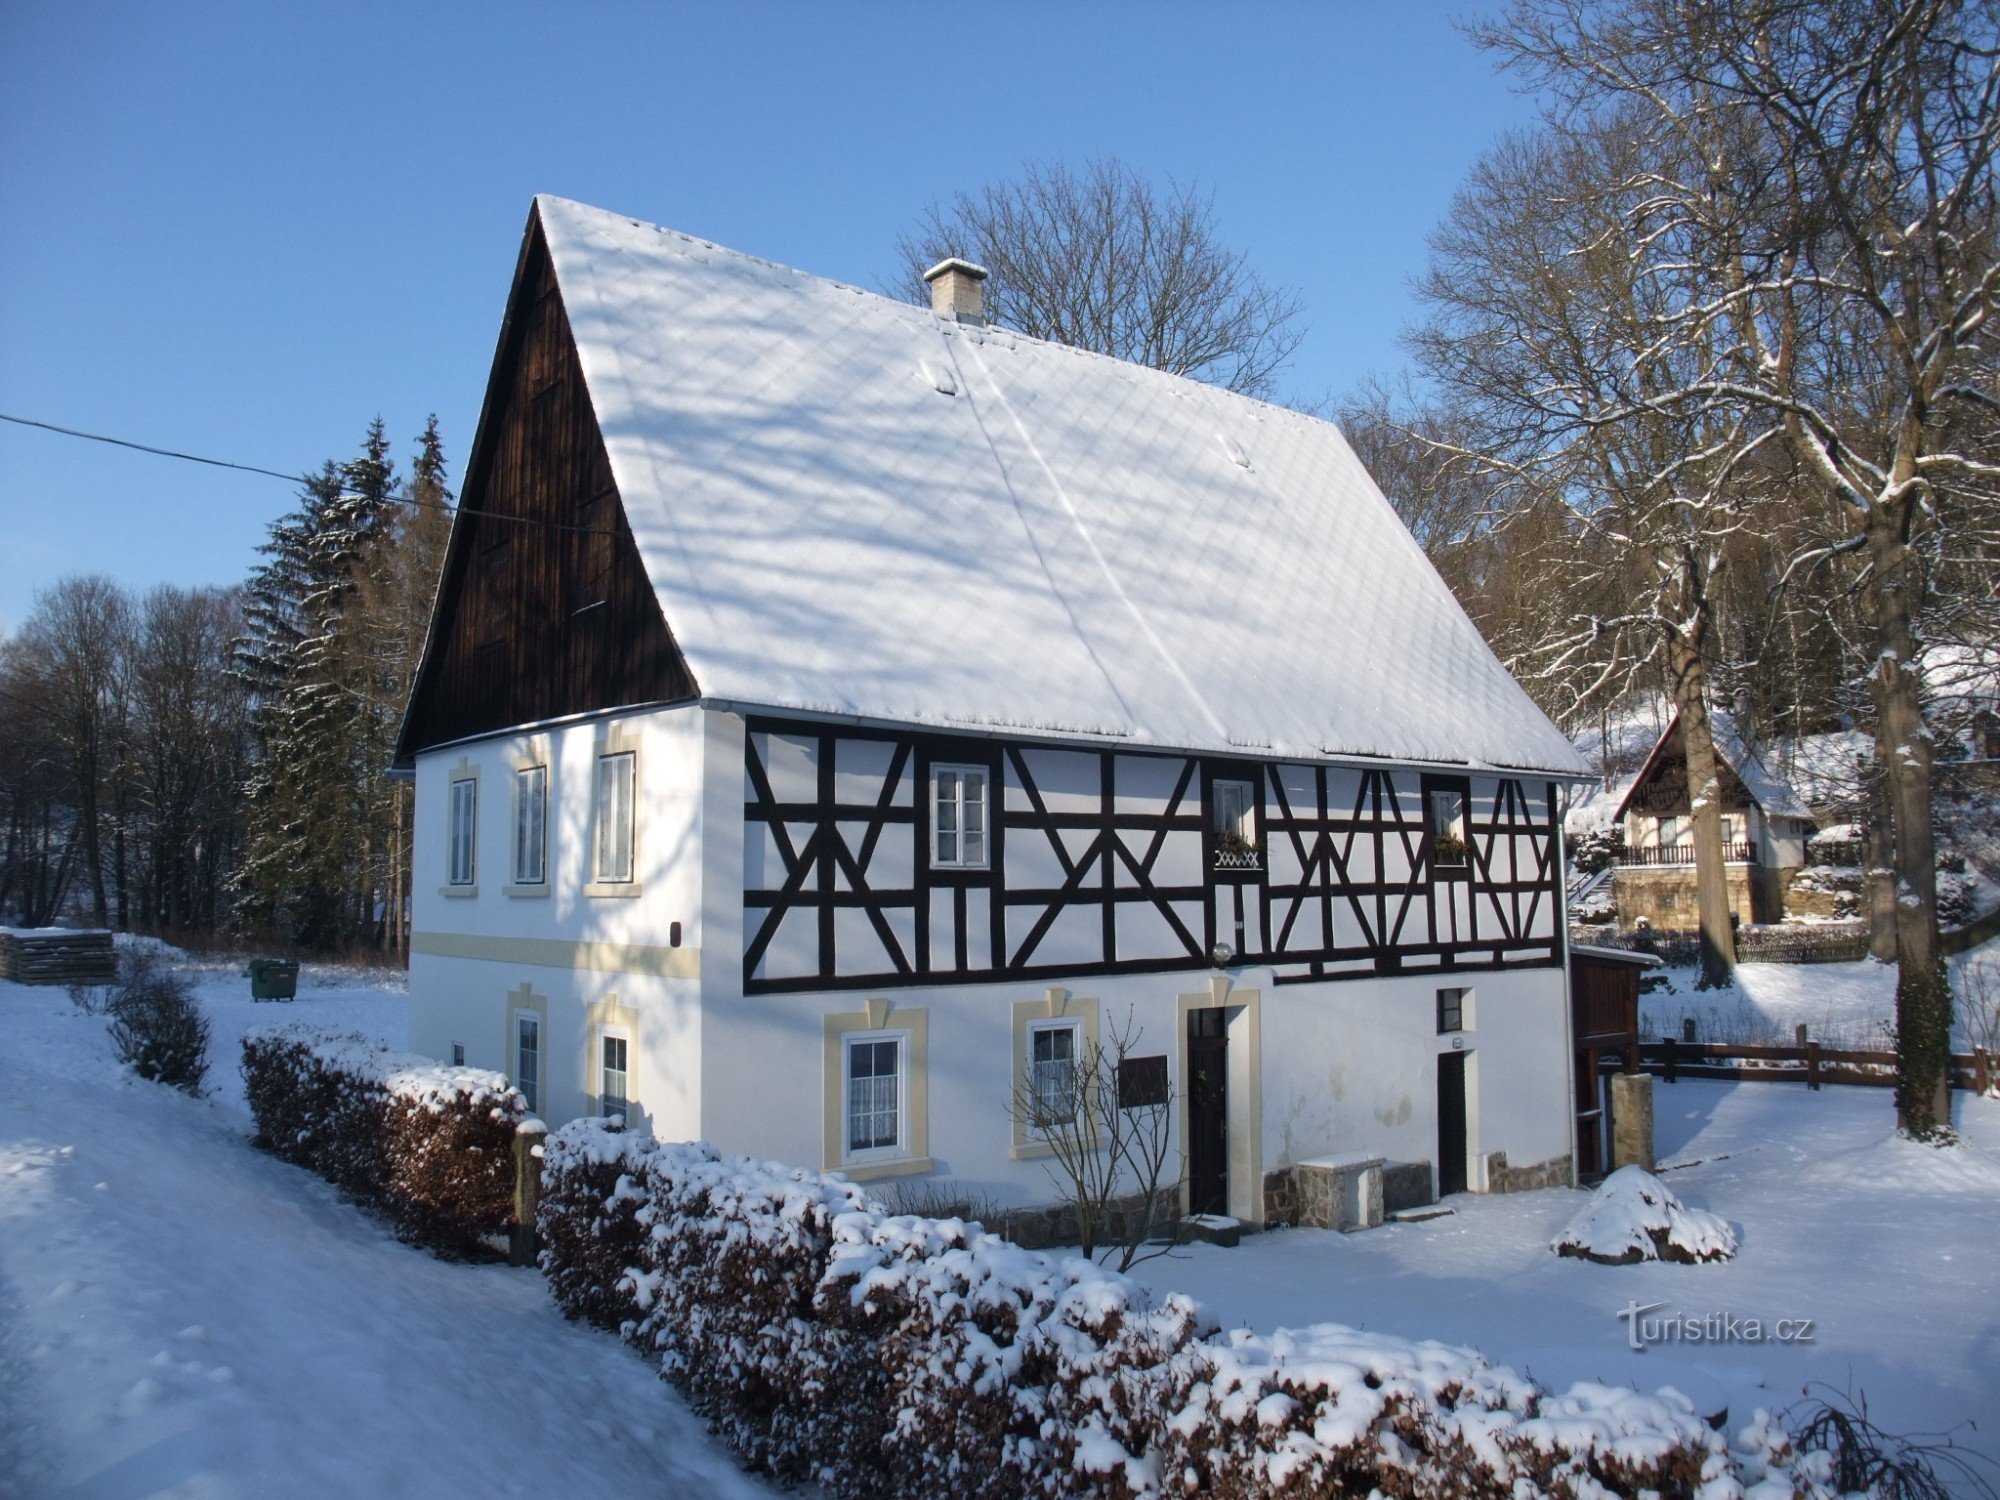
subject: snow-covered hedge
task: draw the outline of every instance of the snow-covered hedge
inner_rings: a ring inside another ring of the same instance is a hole
[[[1329,1324],[1264,1336],[1242,1331],[1219,1337],[1184,1296],[1154,1297],[1137,1283],[1088,1262],[1028,1252],[960,1221],[893,1215],[844,1181],[771,1163],[719,1156],[705,1145],[662,1144],[586,1119],[559,1129],[547,1141],[540,1222],[544,1271],[565,1312],[611,1326],[661,1359],[662,1370],[751,1467],[843,1497],[1099,1496],[1114,1500],[1201,1494],[1225,1497],[1593,1497],[1649,1491],[1719,1500],[1825,1495],[1821,1461],[1793,1456],[1782,1428],[1762,1415],[1731,1444],[1673,1391],[1650,1395],[1584,1383],[1556,1395],[1464,1348],[1395,1339]]]
[[[1596,1190],[1590,1202],[1551,1245],[1560,1254],[1611,1264],[1629,1264],[1652,1259],[1692,1264],[1733,1258],[1737,1241],[1733,1230],[1724,1219],[1707,1211],[1688,1208],[1654,1175],[1633,1164],[1609,1174]]]
[[[509,1229],[513,1206],[513,1138],[527,1111],[523,1097],[499,1073],[441,1064],[417,1055],[396,1053],[359,1035],[299,1025],[259,1028],[244,1036],[241,1068],[260,1147],[328,1178],[350,1196],[385,1213],[401,1237],[450,1256],[484,1254],[486,1238]]]

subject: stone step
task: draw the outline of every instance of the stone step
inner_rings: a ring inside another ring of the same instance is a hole
[[[1405,1224],[1424,1222],[1430,1220],[1455,1215],[1455,1208],[1434,1204],[1424,1206],[1401,1209],[1390,1212],[1385,1215],[1386,1222]]]
[[[1187,1216],[1180,1221],[1182,1242],[1204,1242],[1227,1248],[1240,1244],[1244,1227],[1240,1221],[1227,1216],[1202,1214]]]

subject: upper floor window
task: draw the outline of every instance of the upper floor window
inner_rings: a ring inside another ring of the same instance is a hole
[[[606,883],[629,883],[634,879],[635,755],[630,751],[599,756],[597,762],[595,880]]]
[[[448,813],[447,883],[453,885],[473,885],[475,877],[477,780],[468,776],[450,782]]]
[[[515,774],[513,858],[513,882],[519,885],[540,885],[546,881],[546,840],[548,781],[548,766],[538,765],[518,769]]]
[[[1457,789],[1435,788],[1428,793],[1427,802],[1428,816],[1427,831],[1430,838],[1433,864],[1440,866],[1464,866],[1467,861],[1465,794]]]
[[[986,869],[989,857],[989,772],[983,767],[963,765],[941,765],[934,768],[932,784],[931,861],[934,866],[970,869]]]
[[[1214,838],[1215,864],[1218,869],[1255,869],[1259,867],[1259,851],[1256,839],[1255,816],[1255,789],[1252,782],[1241,780],[1216,780],[1210,785],[1211,829]]]
[[[1436,991],[1437,1017],[1437,1031],[1439,1035],[1448,1035],[1465,1029],[1465,1003],[1468,992],[1465,988],[1442,988]]]

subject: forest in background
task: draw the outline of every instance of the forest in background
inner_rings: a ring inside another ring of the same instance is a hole
[[[407,477],[399,476],[379,418],[352,460],[328,462],[302,486],[296,507],[272,526],[261,564],[238,588],[158,588],[137,597],[103,576],[68,577],[42,593],[22,627],[0,649],[0,879],[0,917],[34,927],[65,916],[201,945],[226,932],[318,953],[370,950],[400,955],[406,939],[411,785],[388,775],[395,737],[417,665],[452,517],[446,460],[434,417],[422,433]]]

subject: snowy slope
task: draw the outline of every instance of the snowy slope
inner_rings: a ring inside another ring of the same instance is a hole
[[[1333,426],[1177,377],[1001,331],[957,325],[923,310],[561,199],[536,201],[619,491],[663,609],[707,699],[962,727],[993,727],[1197,750],[1247,749],[1294,757],[1359,755],[1579,771],[1577,755],[1496,660]]]
[[[405,997],[357,985],[305,993],[299,1006],[250,1005],[242,978],[216,973],[200,991],[217,1024],[222,1102],[203,1102],[123,1076],[111,1059],[101,1018],[76,1015],[60,990],[0,986],[0,1496],[89,1497],[546,1496],[572,1493],[733,1497],[772,1493],[744,1475],[646,1365],[610,1338],[562,1321],[535,1271],[445,1264],[398,1243],[320,1181],[249,1147],[228,1042],[252,1020],[309,1015],[400,1037]]]

